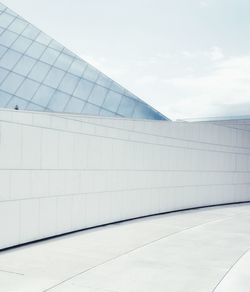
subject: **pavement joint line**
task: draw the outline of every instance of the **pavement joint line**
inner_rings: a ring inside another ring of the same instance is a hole
[[[212,291],[212,292],[216,292],[217,289],[220,285],[225,279],[227,276],[233,269],[237,264],[250,250],[250,248],[247,249],[247,250],[243,252],[240,256],[226,272],[217,284]]]
[[[11,274],[15,274],[20,276],[24,276],[24,274],[17,272],[16,272],[5,270],[0,269],[0,272]]]
[[[114,261],[119,258],[127,255],[145,247],[169,237],[185,232],[192,229],[198,228],[202,226],[217,222],[225,221],[230,219],[236,216],[245,215],[245,213],[249,213],[247,212],[240,212],[242,213],[235,214],[231,216],[225,217],[227,218],[213,220],[203,223],[195,225],[191,227],[186,227],[188,228],[178,231],[174,232],[156,239],[139,246],[132,249],[128,251],[109,259],[103,262],[98,264],[78,273],[71,276],[56,284],[41,291],[42,292],[46,292],[50,291],[59,286],[90,271],[98,267],[102,266],[106,264]],[[215,292],[215,290],[211,291]]]

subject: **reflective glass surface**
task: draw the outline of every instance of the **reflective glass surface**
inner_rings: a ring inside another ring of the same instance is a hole
[[[124,88],[115,82],[113,82],[110,88],[112,90],[119,93],[123,94],[125,90]]]
[[[28,110],[35,111],[43,111],[46,109],[38,105],[31,102],[27,105],[26,109]]]
[[[7,48],[3,46],[0,45],[0,58],[2,58],[2,57],[5,53],[7,50]]]
[[[5,28],[9,26],[12,22],[14,19],[15,18],[11,15],[6,13],[4,13],[0,15],[0,26]]]
[[[65,112],[74,113],[81,113],[83,108],[85,104],[85,102],[77,98],[72,97],[68,103],[65,109]]]
[[[74,60],[70,67],[68,71],[73,74],[77,76],[82,76],[82,75],[86,68],[87,64],[87,63],[84,62],[76,59],[77,60]]]
[[[54,65],[55,66],[61,69],[66,70],[69,68],[73,61],[73,57],[69,56],[66,54],[62,53],[57,59]]]
[[[1,68],[0,69],[0,83],[2,83],[2,82],[6,77],[9,73],[9,71],[5,69]]]
[[[46,107],[48,104],[51,98],[55,91],[54,89],[44,85],[41,85],[35,94],[32,100],[32,102],[33,102],[44,107]]]
[[[145,117],[145,116],[150,118],[151,119],[156,119],[157,115],[157,112],[151,110],[148,106],[149,105],[143,104],[138,102],[135,108],[135,110],[133,116],[135,118],[144,119]]]
[[[24,110],[26,107],[28,103],[29,102],[23,99],[21,99],[17,97],[13,97],[7,105],[8,108],[15,108],[17,105],[20,110]]]
[[[77,76],[82,76],[83,73],[87,66],[87,65],[88,64],[83,61],[78,60],[74,60],[70,67],[68,71],[73,74]]]
[[[44,82],[45,84],[55,88],[57,88],[65,73],[65,72],[61,70],[54,67],[52,67],[47,76]]]
[[[131,117],[134,111],[135,105],[136,105],[136,101],[124,95],[119,106],[118,113],[122,115],[127,117]]]
[[[106,88],[96,85],[93,89],[90,95],[88,101],[96,105],[100,106],[102,105],[105,98],[107,94],[108,90]]]
[[[27,25],[27,23],[22,20],[18,18],[16,18],[11,24],[8,29],[14,32],[19,34],[23,32]]]
[[[107,109],[111,111],[116,112],[119,106],[121,99],[121,94],[119,94],[113,91],[110,91],[107,96],[103,105],[103,108]]]
[[[55,111],[63,111],[63,110],[70,98],[70,96],[64,93],[57,91],[56,91],[49,103],[48,106],[51,109]]]
[[[0,4],[0,11],[6,10],[6,6],[1,3]]]
[[[50,44],[49,42],[49,47],[50,47],[56,50],[61,51],[63,50],[63,46],[56,41],[55,40],[51,40]]]
[[[108,77],[101,73],[100,75],[99,73],[99,76],[96,82],[98,84],[103,86],[107,88],[111,88],[110,87],[113,81],[111,80],[113,79],[108,78]]]
[[[11,48],[21,53],[25,53],[29,47],[32,43],[32,40],[26,38],[22,36],[19,36],[16,40],[12,45]]]
[[[32,69],[32,70],[29,75],[29,78],[33,79],[37,81],[42,82],[49,71],[51,67],[45,63],[38,61]]]
[[[51,41],[51,38],[44,33],[42,32],[41,31],[39,35],[36,40],[36,41],[47,46]]]
[[[52,65],[53,64],[54,64],[60,53],[57,51],[53,49],[49,48],[47,48],[41,57],[41,61],[43,61],[47,63]]]
[[[14,16],[15,17],[19,16],[13,11],[8,8],[6,10],[7,13]]]
[[[85,114],[90,115],[98,115],[100,110],[100,108],[92,104],[88,103],[87,103],[84,108],[82,112]]]
[[[37,90],[39,86],[39,83],[36,82],[29,79],[25,79],[24,81],[19,88],[16,93],[16,95],[25,99],[26,99],[30,100],[33,96]]]
[[[95,68],[90,65],[89,64],[83,74],[83,77],[88,80],[95,82],[98,77],[98,73],[99,73]]]
[[[0,90],[0,107],[5,107],[8,103],[12,97],[12,95],[7,93]]]
[[[20,109],[62,112],[94,115],[127,117],[145,119],[155,119],[159,120],[168,119],[158,112],[110,78],[83,60],[52,38],[0,3],[0,107],[14,107],[18,105]]]
[[[23,32],[22,35],[31,39],[35,39],[38,35],[41,32],[38,29],[33,26],[34,25],[29,24]]]
[[[17,34],[7,30],[3,32],[0,36],[0,44],[6,46],[6,47],[10,47],[14,42],[16,40],[18,36]]]
[[[15,65],[21,57],[22,55],[19,53],[12,50],[8,50],[2,57],[0,61],[0,66],[7,69],[11,70]]]
[[[25,79],[25,78],[19,75],[14,73],[10,73],[5,79],[1,85],[1,89],[9,93],[13,94],[18,88]]]
[[[40,58],[40,57],[45,50],[46,48],[47,47],[37,42],[33,42],[31,46],[30,46],[26,52],[27,55],[36,59]]]
[[[101,109],[100,114],[101,116],[110,117],[111,117],[118,115],[113,112],[111,112],[107,110]]]
[[[59,87],[60,90],[69,94],[72,94],[74,91],[76,87],[79,82],[80,79],[78,77],[71,74],[67,73],[62,80]]]
[[[22,75],[26,76],[30,72],[36,61],[36,60],[33,59],[24,55],[23,55],[16,65],[13,69],[13,71]]]
[[[87,100],[94,86],[94,84],[86,80],[82,79],[79,82],[77,87],[73,94],[74,96],[84,100]]]

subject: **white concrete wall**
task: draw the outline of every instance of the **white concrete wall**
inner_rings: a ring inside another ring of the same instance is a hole
[[[72,231],[103,224],[146,215],[187,208],[225,203],[246,201],[250,201],[250,131],[218,122],[214,124],[206,122],[195,123],[154,121],[146,121],[72,116],[4,110],[0,110],[0,249],[11,246]]]

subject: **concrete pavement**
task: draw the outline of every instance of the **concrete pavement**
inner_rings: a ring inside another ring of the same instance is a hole
[[[235,205],[214,207],[173,213],[140,219],[93,229],[80,232],[6,251],[0,252],[0,291],[7,292],[142,292],[187,292],[241,292],[250,291],[250,204]]]

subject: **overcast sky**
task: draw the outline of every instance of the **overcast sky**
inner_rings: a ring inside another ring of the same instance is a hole
[[[3,3],[89,62],[163,113],[173,119],[229,115],[250,115],[250,109],[250,0],[244,0],[2,0]]]

